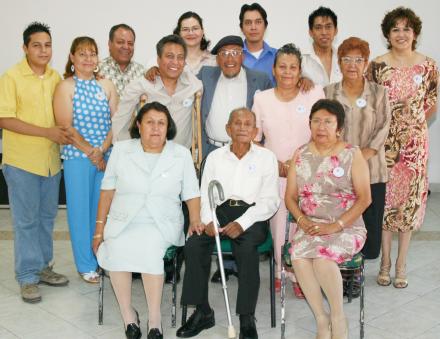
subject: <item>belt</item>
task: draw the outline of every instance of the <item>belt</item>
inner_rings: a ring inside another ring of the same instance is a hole
[[[240,200],[228,199],[221,205],[226,205],[230,207],[249,207],[255,205],[255,203],[251,204],[249,204],[244,201]]]
[[[224,145],[228,144],[228,142],[224,142],[215,140],[208,137],[207,136],[208,142],[208,143],[217,147],[221,147],[226,146]]]

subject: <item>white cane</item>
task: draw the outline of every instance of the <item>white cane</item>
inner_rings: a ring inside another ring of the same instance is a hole
[[[217,188],[217,190],[220,201],[224,201],[224,196],[223,189],[220,183],[216,180],[212,180],[209,184],[208,189],[208,193],[210,206],[212,215],[212,219],[214,227],[216,244],[221,276],[223,292],[224,296],[227,313],[228,323],[228,338],[236,338],[236,334],[235,329],[232,323],[228,295],[226,282],[223,263],[219,231],[218,221],[216,215],[216,203],[214,195],[214,188]]]

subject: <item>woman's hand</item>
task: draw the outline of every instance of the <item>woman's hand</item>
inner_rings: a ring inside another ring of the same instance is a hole
[[[280,177],[286,178],[288,173],[288,170],[290,165],[286,162],[284,162],[278,161],[279,178]]]
[[[205,230],[206,226],[199,220],[198,220],[190,223],[188,230],[188,236],[192,236],[195,232],[197,235],[201,235]]]
[[[96,234],[93,238],[92,247],[94,253],[96,256],[99,247],[103,241],[102,235],[97,237],[97,235]]]
[[[331,234],[336,233],[341,231],[341,228],[339,224],[333,223],[323,223],[315,222],[308,220],[309,222],[306,229],[305,230],[306,233],[312,236],[322,236]]]
[[[301,92],[308,92],[312,89],[314,88],[314,84],[312,80],[306,77],[301,77],[298,82],[297,87],[299,87]]]

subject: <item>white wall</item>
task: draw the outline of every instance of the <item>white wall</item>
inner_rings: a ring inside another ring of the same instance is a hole
[[[62,72],[66,61],[71,42],[76,36],[90,35],[98,42],[101,57],[106,57],[108,53],[107,49],[108,31],[112,25],[123,22],[132,26],[137,34],[135,60],[144,64],[155,56],[155,43],[163,36],[171,33],[180,14],[188,10],[196,11],[204,18],[205,32],[214,45],[222,36],[230,34],[240,34],[238,23],[239,10],[243,3],[250,3],[255,0],[244,1],[230,0],[217,1],[199,0],[174,1],[110,0],[76,0],[72,1],[58,0],[1,0],[0,19],[0,30],[3,34],[0,63],[0,74],[22,57],[22,32],[28,23],[35,20],[46,22],[51,26],[53,34],[53,67]],[[439,21],[440,5],[439,0],[388,0],[384,1],[372,0],[340,0],[322,1],[308,0],[304,1],[286,0],[271,1],[263,0],[258,2],[267,10],[269,24],[265,39],[273,46],[278,47],[287,42],[293,42],[306,51],[310,43],[308,32],[307,20],[309,13],[321,5],[331,7],[338,15],[339,29],[336,45],[349,36],[358,36],[369,41],[372,57],[386,52],[386,45],[381,33],[380,24],[385,12],[401,5],[411,7],[422,19],[423,27],[418,46],[420,52],[432,57],[440,64],[440,50],[439,43],[440,25]],[[440,188],[440,118],[435,118],[430,123],[430,156],[429,171],[430,181]]]

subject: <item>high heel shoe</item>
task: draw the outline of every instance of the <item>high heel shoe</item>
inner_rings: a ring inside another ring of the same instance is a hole
[[[391,267],[391,260],[388,265],[385,265],[383,261],[384,260],[381,260],[380,269],[376,280],[378,285],[383,286],[389,286],[391,283],[390,271]]]
[[[327,315],[324,315],[316,317],[317,328],[317,332],[316,339],[331,339],[331,325],[329,317]]]
[[[142,334],[140,330],[140,322],[138,312],[135,310],[134,310],[136,314],[136,323],[131,323],[126,326],[125,334],[127,339],[137,339],[141,338]]]
[[[348,326],[347,319],[344,317],[331,321],[331,339],[348,339]]]
[[[397,288],[402,289],[407,287],[408,285],[408,281],[406,275],[406,265],[400,266],[399,267],[396,263],[395,270],[395,278],[393,284],[394,287]]]

